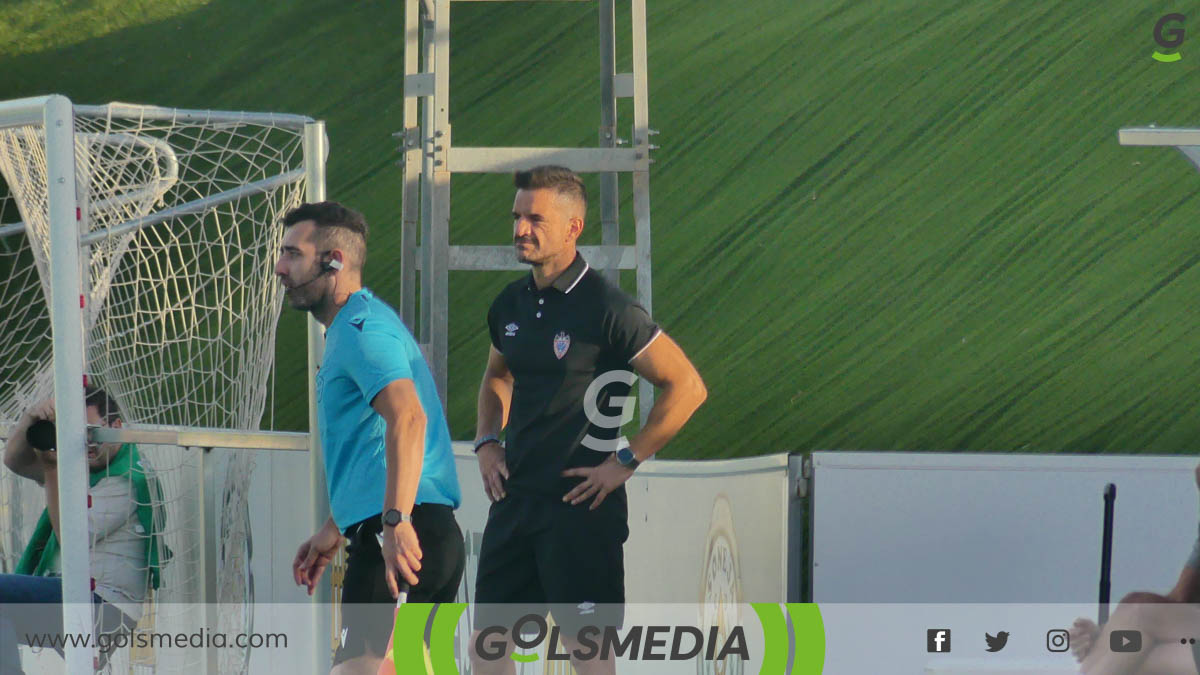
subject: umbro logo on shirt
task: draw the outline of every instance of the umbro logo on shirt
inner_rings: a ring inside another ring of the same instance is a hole
[[[510,323],[505,326],[505,336],[511,337],[516,335],[516,332],[519,328],[518,324],[514,323]]]

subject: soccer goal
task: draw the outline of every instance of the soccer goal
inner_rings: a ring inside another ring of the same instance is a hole
[[[146,538],[142,571],[148,585],[139,611],[140,627],[175,630],[248,631],[253,598],[245,570],[247,489],[253,465],[250,452],[236,452],[214,481],[210,465],[207,485],[217,484],[220,495],[205,494],[205,448],[310,450],[310,434],[259,431],[271,388],[276,325],[283,297],[272,268],[282,236],[281,215],[299,203],[324,199],[324,123],[298,115],[183,110],[115,103],[99,106],[74,105],[61,95],[0,102],[0,437],[6,437],[29,406],[55,393],[59,457],[62,551],[57,561],[64,579],[64,630],[79,633],[92,631],[87,502],[86,440],[137,444],[138,458],[119,475],[138,504],[137,534]],[[37,527],[44,500],[39,485],[0,468],[0,571],[13,572]],[[244,672],[248,654],[226,649],[215,656],[200,649],[127,649],[108,663],[112,672]],[[83,381],[104,388],[118,403],[126,427],[85,431]],[[92,672],[93,651],[67,649],[68,672]],[[195,616],[196,603],[215,603],[217,616]]]

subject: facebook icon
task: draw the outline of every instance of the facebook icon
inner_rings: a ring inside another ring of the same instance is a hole
[[[931,653],[947,653],[951,651],[951,633],[950,629],[927,629],[927,651]]]

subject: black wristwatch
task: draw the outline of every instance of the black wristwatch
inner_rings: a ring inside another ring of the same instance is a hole
[[[404,513],[394,508],[386,511],[382,516],[382,522],[385,526],[394,527],[403,522],[411,522],[411,515]]]
[[[631,470],[636,470],[641,463],[629,447],[620,448],[616,453],[616,460],[622,465]]]

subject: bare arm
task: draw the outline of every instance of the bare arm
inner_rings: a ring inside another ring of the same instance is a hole
[[[397,509],[403,514],[412,514],[419,485],[425,449],[426,417],[412,379],[397,379],[385,386],[372,400],[372,406],[385,422],[386,483],[383,510]],[[386,580],[393,597],[398,597],[400,580],[415,586],[418,582],[416,572],[420,570],[422,554],[417,535],[411,522],[401,522],[394,527],[384,524],[382,532],[382,555],[388,571]]]
[[[630,449],[641,462],[652,456],[674,437],[707,397],[707,390],[698,372],[679,346],[664,332],[656,338],[631,363],[637,373],[653,384],[659,391],[646,422],[640,431],[630,441]]]
[[[56,467],[43,467],[43,474],[44,486],[45,492],[46,508],[54,533],[61,539],[60,528],[59,495]]]
[[[512,395],[513,377],[507,366],[503,355],[495,347],[491,346],[478,397],[476,441],[488,435],[498,436],[500,432],[507,424]]]
[[[639,461],[645,461],[665,445],[682,427],[707,397],[707,390],[697,371],[680,348],[670,337],[663,333],[653,340],[631,363],[637,373],[659,388],[660,392],[643,427],[630,442],[629,448]],[[633,470],[619,463],[614,455],[595,467],[579,467],[565,470],[562,475],[566,477],[580,477],[586,479],[573,488],[563,497],[563,501],[575,505],[595,496],[589,508],[595,509],[605,500],[606,496],[633,476]]]
[[[490,346],[488,359],[478,397],[476,443],[488,436],[496,437],[507,424],[513,389],[513,376],[508,368],[503,355],[494,346]],[[505,498],[504,481],[509,478],[504,447],[496,441],[478,447],[476,452],[485,492],[492,502]]]
[[[54,399],[48,399],[37,404],[27,411],[12,430],[6,444],[3,463],[8,469],[21,476],[43,483],[44,479],[42,465],[39,461],[34,448],[29,445],[26,438],[27,429],[36,421],[44,419],[54,421]]]
[[[306,586],[309,596],[313,594],[317,583],[343,542],[341,534],[331,516],[317,533],[301,544],[292,564],[295,584]]]
[[[415,502],[424,455],[426,418],[413,382],[408,379],[397,379],[388,384],[373,399],[372,406],[386,422],[385,449],[387,469],[386,491],[384,497],[383,511],[395,508],[404,513],[411,513]]]

